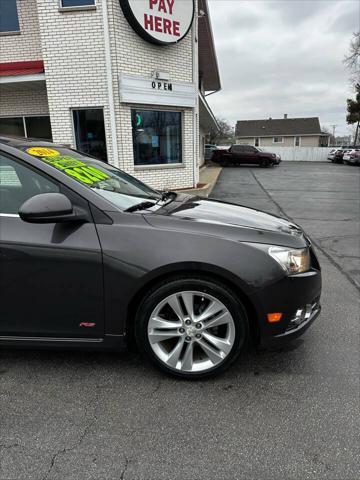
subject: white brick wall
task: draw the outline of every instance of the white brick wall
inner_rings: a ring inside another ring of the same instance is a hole
[[[115,159],[113,154],[106,66],[102,8],[105,0],[97,0],[97,9],[87,10],[60,12],[58,0],[36,0],[42,53],[45,67],[48,101],[54,141],[74,145],[71,108],[104,107],[106,137],[109,162],[117,165],[157,188],[183,188],[194,186],[194,157],[198,158],[198,109],[180,109],[183,113],[183,163],[182,167],[148,169],[134,167],[132,138],[131,109],[141,107],[121,104],[119,96],[119,73],[129,73],[135,75],[150,77],[153,71],[158,68],[169,73],[172,81],[197,82],[197,67],[193,68],[193,54],[197,60],[197,43],[194,53],[192,46],[192,32],[179,44],[165,47],[153,45],[146,42],[134,32],[124,17],[118,0],[107,0],[109,22],[116,129],[115,133],[120,156]],[[27,4],[27,18],[35,25],[36,8],[35,0],[19,0],[21,18],[24,19],[23,10]],[[29,44],[34,56],[25,59],[39,59],[39,37],[35,35]],[[6,61],[17,61],[14,43],[9,47]],[[22,36],[13,36],[11,41]]]
[[[100,1],[96,10],[90,10],[59,12],[59,0],[37,0],[37,4],[45,70],[53,137],[54,141],[74,145],[71,108],[103,107],[109,157],[111,158],[111,149],[107,91],[106,86],[106,74],[102,19]]]
[[[40,115],[44,115],[49,114],[47,95],[45,82],[31,82],[25,87],[18,84],[0,85],[0,116]]]
[[[12,35],[0,35],[0,62],[14,62],[19,61],[42,60],[42,53],[39,27],[36,4],[36,0],[17,0],[17,4],[19,20],[20,34]]]
[[[117,137],[119,145],[120,167],[156,188],[184,188],[193,186],[194,180],[194,138],[197,142],[197,125],[194,126],[193,109],[170,108],[170,110],[183,111],[183,165],[180,167],[156,168],[134,167],[132,139],[131,108],[142,108],[140,106],[121,104],[119,96],[119,74],[122,73],[150,77],[155,69],[160,69],[169,73],[171,81],[193,82],[193,78],[197,79],[197,72],[193,72],[192,32],[178,44],[164,47],[151,44],[143,40],[130,26],[123,14],[118,0],[108,0],[111,8],[109,12],[109,20],[111,37],[113,72],[113,85],[115,97],[115,108],[117,120]],[[160,107],[164,110],[169,110],[169,108]],[[197,50],[194,54],[197,60]],[[143,106],[149,109],[149,104]]]

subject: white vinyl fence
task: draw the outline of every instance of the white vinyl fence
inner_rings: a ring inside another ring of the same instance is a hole
[[[282,160],[287,161],[301,161],[318,162],[322,162],[327,161],[328,154],[334,147],[330,148],[326,147],[274,147],[262,147],[267,151],[280,155]]]

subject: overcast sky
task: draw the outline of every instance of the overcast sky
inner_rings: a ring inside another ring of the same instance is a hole
[[[213,28],[222,83],[222,91],[209,97],[208,100],[216,116],[225,118],[233,125],[239,120],[269,118],[282,118],[284,113],[291,117],[319,116],[321,124],[325,126],[337,124],[336,135],[349,134],[345,119],[346,100],[351,94],[349,75],[342,62],[350,41],[352,33],[360,28],[360,1],[353,0],[209,0]]]

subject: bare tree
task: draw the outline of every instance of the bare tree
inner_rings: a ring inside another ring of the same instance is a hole
[[[329,136],[329,145],[335,145],[335,138],[332,132],[329,127],[325,126],[321,126],[321,131],[328,134]]]
[[[357,83],[360,78],[360,31],[353,33],[353,37],[350,43],[349,50],[348,54],[344,58],[344,64],[349,70],[351,74],[351,79],[353,83]]]
[[[232,142],[234,138],[234,129],[225,119],[217,118],[217,122],[219,128],[210,132],[209,139],[209,143],[215,143],[224,141],[228,141]]]

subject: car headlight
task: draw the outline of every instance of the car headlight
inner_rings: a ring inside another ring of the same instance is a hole
[[[307,272],[310,268],[310,253],[309,248],[299,249],[291,249],[283,247],[273,246],[268,249],[269,255],[277,261],[284,270],[291,274],[295,274]]]
[[[253,243],[247,243],[251,246],[259,249],[267,253],[281,266],[283,270],[289,274],[297,274],[306,272],[310,270],[311,266],[311,262],[310,251],[308,247],[300,249],[294,249],[286,247]]]

